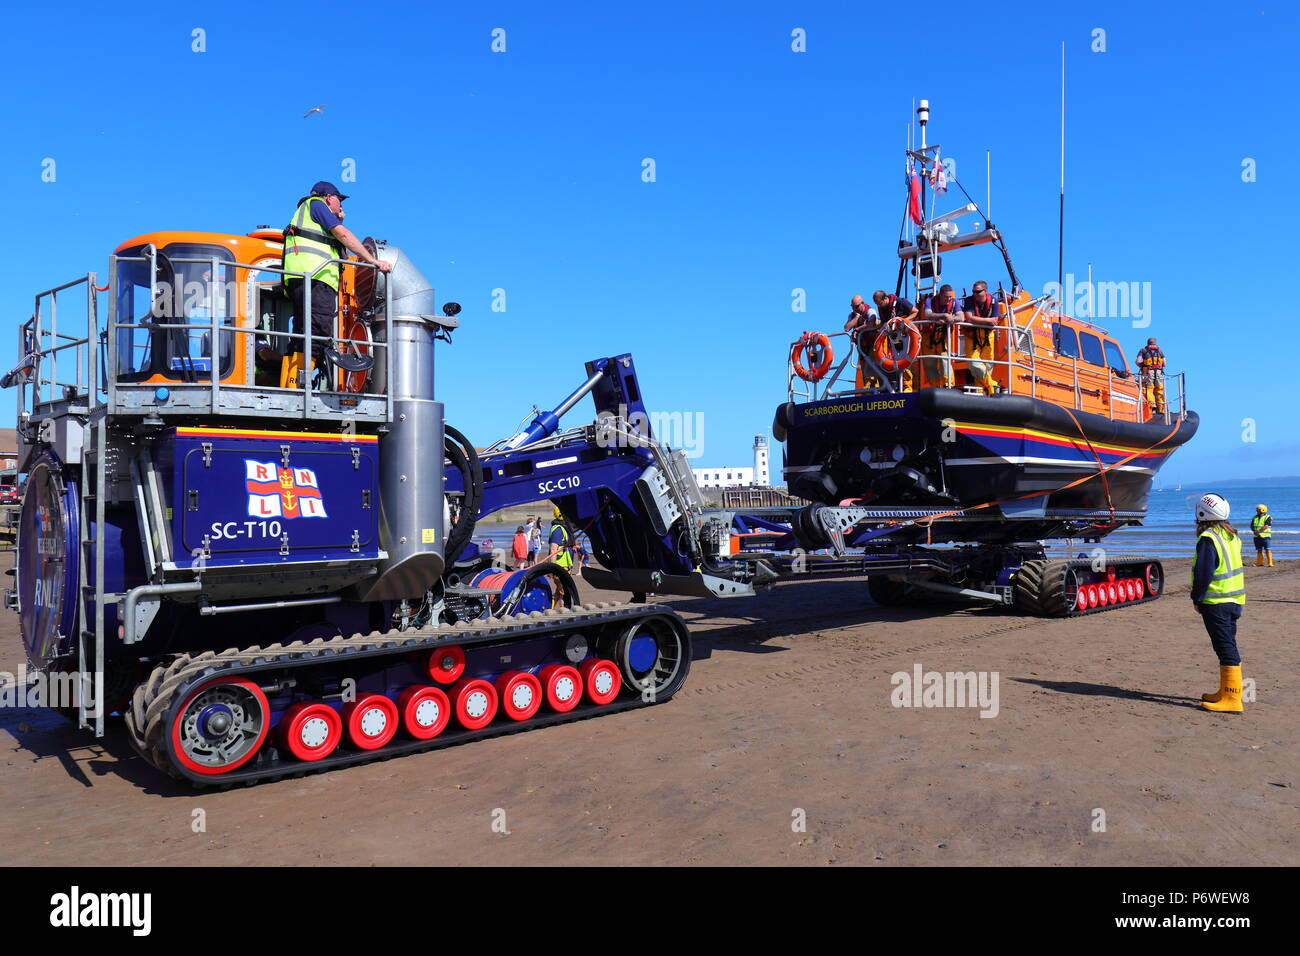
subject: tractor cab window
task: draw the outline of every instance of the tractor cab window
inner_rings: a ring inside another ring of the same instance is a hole
[[[1129,372],[1125,357],[1118,344],[1114,340],[1104,339],[1104,344],[1107,362],[1110,369],[1122,377],[1127,377]]]
[[[1080,356],[1079,342],[1076,330],[1070,326],[1055,322],[1053,326],[1053,338],[1058,354],[1065,357],[1076,358]]]
[[[1101,340],[1097,335],[1082,331],[1079,335],[1082,357],[1086,362],[1095,366],[1104,367],[1105,363],[1103,356]]]
[[[143,381],[155,376],[174,381],[196,382],[209,381],[215,357],[220,378],[229,375],[233,362],[233,328],[237,312],[237,277],[230,251],[219,246],[173,242],[158,253],[156,271],[151,280],[150,265],[143,248],[125,251],[124,256],[141,257],[139,261],[118,261],[117,318],[118,379],[125,382]],[[213,320],[217,326],[215,356],[213,346]]]

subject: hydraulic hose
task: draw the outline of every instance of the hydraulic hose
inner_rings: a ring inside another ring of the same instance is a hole
[[[481,462],[472,444],[454,427],[444,424],[445,438],[445,455],[463,477],[464,494],[458,518],[448,532],[445,547],[445,566],[450,567],[455,563],[464,547],[472,538],[483,493],[483,472]]]

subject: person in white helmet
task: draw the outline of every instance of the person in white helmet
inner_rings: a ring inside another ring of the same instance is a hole
[[[1229,522],[1230,505],[1222,496],[1211,493],[1200,497],[1195,509],[1198,536],[1196,552],[1192,568],[1191,599],[1199,612],[1219,660],[1220,686],[1216,693],[1202,695],[1202,708],[1213,712],[1238,713],[1243,711],[1241,663],[1236,641],[1237,624],[1245,604],[1244,573],[1241,556],[1241,538]]]

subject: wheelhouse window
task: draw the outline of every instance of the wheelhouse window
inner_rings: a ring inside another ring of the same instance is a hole
[[[1108,367],[1118,375],[1127,376],[1129,371],[1124,354],[1116,342],[1109,339],[1103,339]]]
[[[1058,354],[1067,357],[1076,358],[1080,356],[1079,342],[1076,330],[1072,327],[1056,322],[1053,326],[1053,337]]]
[[[1079,336],[1082,357],[1087,363],[1101,367],[1105,366],[1101,341],[1097,335],[1082,331]]]

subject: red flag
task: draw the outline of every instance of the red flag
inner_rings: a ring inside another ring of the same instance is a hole
[[[908,208],[909,216],[916,225],[921,225],[923,221],[920,208],[921,186],[920,177],[913,171],[909,176],[908,182],[909,192],[909,204]]]

